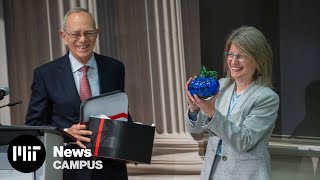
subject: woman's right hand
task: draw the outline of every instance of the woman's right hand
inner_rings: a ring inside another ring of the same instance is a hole
[[[219,95],[219,93],[209,100],[203,100],[199,98],[196,94],[193,97],[191,94],[188,90],[188,86],[192,80],[194,78],[190,78],[187,82],[186,86],[185,87],[186,89],[187,99],[189,106],[189,110],[190,112],[194,112],[198,110],[199,109],[205,114],[209,117],[212,117],[215,113],[216,112],[215,103],[216,100]]]
[[[187,82],[185,87],[187,99],[187,101],[189,105],[189,109],[191,113],[196,111],[199,107],[194,103],[196,102],[195,99],[188,90],[188,87],[191,82],[195,77],[196,79],[196,75],[194,78],[190,78]]]

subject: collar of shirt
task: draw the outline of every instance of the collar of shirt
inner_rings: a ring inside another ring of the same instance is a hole
[[[83,64],[79,62],[79,61],[75,59],[71,53],[69,53],[69,57],[71,64],[72,71],[73,73],[77,71],[82,68]],[[90,67],[91,68],[97,69],[97,65],[96,60],[93,54],[86,65]]]

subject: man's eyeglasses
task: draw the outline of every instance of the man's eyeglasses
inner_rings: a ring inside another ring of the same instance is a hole
[[[85,31],[82,33],[76,32],[68,33],[65,29],[64,32],[72,38],[75,39],[79,39],[82,35],[86,38],[92,38],[96,36],[96,31],[91,30],[89,31]]]
[[[225,57],[226,55],[227,60],[232,61],[234,58],[235,56],[235,59],[239,61],[240,62],[244,62],[246,58],[246,56],[245,55],[230,53],[232,52],[224,52]]]

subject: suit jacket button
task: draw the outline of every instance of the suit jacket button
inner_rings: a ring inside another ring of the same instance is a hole
[[[227,157],[226,156],[222,156],[222,160],[225,161],[227,160]]]

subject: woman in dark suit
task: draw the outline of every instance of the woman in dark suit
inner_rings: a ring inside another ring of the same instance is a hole
[[[267,180],[271,179],[271,171],[270,158],[268,150],[268,140],[274,128],[275,123],[279,106],[279,97],[272,89],[271,77],[272,75],[271,65],[272,57],[272,51],[265,37],[260,31],[253,27],[240,27],[232,32],[226,41],[225,50],[225,66],[226,78],[220,79],[220,90],[219,94],[209,100],[202,100],[196,95],[192,96],[187,89],[187,98],[189,105],[188,111],[186,115],[186,123],[190,131],[194,133],[200,133],[207,130],[209,134],[207,149],[201,174],[201,180],[232,180],[236,179],[247,180]],[[191,77],[186,84],[186,89],[192,79]]]

